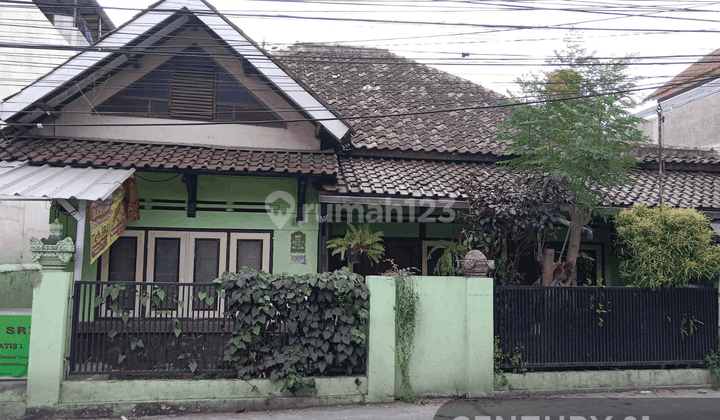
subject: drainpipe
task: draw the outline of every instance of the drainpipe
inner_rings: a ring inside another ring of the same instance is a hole
[[[664,187],[663,183],[664,171],[664,158],[663,149],[662,128],[662,124],[664,120],[664,116],[662,114],[662,108],[659,102],[657,106],[658,124],[658,159],[659,171],[658,175],[659,197],[659,204],[662,205],[663,203]]]

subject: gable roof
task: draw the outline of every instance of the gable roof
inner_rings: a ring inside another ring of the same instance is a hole
[[[166,37],[190,21],[191,17],[199,20],[239,58],[246,60],[276,89],[339,141],[349,134],[350,128],[340,120],[315,95],[300,84],[240,30],[204,0],[161,0],[138,15],[134,19],[107,35],[93,46],[80,53],[0,104],[0,120],[8,122],[32,123],[45,116],[48,110],[62,105],[81,94],[81,90],[107,77],[119,68],[133,62],[132,56],[146,53]]]
[[[660,101],[664,100],[695,87],[706,83],[716,78],[720,77],[720,48],[705,56],[676,76],[663,86],[650,95],[651,99]]]
[[[481,86],[450,74],[379,49],[317,45],[297,45],[286,50],[274,52],[280,62],[311,88],[327,100],[329,105],[343,117],[353,117],[347,120],[356,132],[351,141],[352,148],[424,152],[434,151],[479,154],[499,154],[504,148],[503,143],[491,141],[497,135],[497,125],[504,119],[504,110],[497,107],[502,96]],[[417,111],[429,113],[411,115]],[[462,109],[448,112],[443,110]]]

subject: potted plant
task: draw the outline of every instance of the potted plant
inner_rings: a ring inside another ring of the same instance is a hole
[[[368,223],[356,227],[352,224],[348,222],[348,230],[345,236],[340,238],[335,238],[328,241],[327,246],[331,251],[331,256],[340,253],[341,259],[345,259],[345,254],[348,253],[348,260],[349,264],[360,262],[363,253],[367,255],[376,263],[381,259],[385,251],[385,247],[381,244],[383,233],[382,231],[372,232]]]

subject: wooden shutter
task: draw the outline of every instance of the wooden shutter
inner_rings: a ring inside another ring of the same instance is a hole
[[[214,85],[215,68],[211,66],[196,65],[192,66],[182,65],[177,65],[173,67],[172,76],[172,82],[170,102],[170,110],[171,116],[184,119],[197,119],[209,121],[213,119],[214,99],[215,90]]]

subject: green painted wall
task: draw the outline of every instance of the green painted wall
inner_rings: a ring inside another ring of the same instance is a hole
[[[426,239],[448,239],[453,240],[458,239],[463,229],[468,229],[469,225],[464,220],[456,219],[456,221],[452,223],[442,223],[426,224]]]
[[[371,229],[374,233],[382,230],[384,237],[413,238],[419,238],[419,223],[371,223]],[[344,222],[333,222],[331,234],[333,236],[344,236],[347,231],[347,224]]]
[[[217,379],[215,380],[143,380],[121,381],[67,381],[62,384],[60,395],[60,404],[107,403],[143,403],[161,401],[172,403],[203,401],[214,401],[249,399],[267,399],[273,396],[292,396],[290,392],[282,393],[282,382],[272,382],[268,380],[239,380]],[[355,401],[360,401],[368,391],[366,376],[356,377],[316,378],[317,395],[326,396],[347,396],[354,397]]]
[[[2,381],[0,384],[0,419],[20,419],[24,417],[26,406],[26,381]]]
[[[309,185],[306,191],[306,202],[309,206],[305,221],[293,226],[292,221],[296,216],[295,212],[278,227],[264,210],[264,203],[269,193],[277,191],[287,192],[297,204],[297,180],[293,178],[263,178],[199,175],[198,180],[198,201],[212,201],[258,203],[253,208],[263,210],[259,212],[197,211],[195,218],[188,218],[185,210],[158,210],[152,209],[140,210],[140,220],[128,223],[129,228],[173,229],[234,230],[256,230],[273,231],[272,271],[299,274],[317,272],[318,220],[315,209],[318,202],[318,192]],[[138,172],[136,178],[139,198],[147,200],[187,200],[186,188],[179,175],[160,173],[146,173]],[[298,230],[306,234],[306,264],[291,264],[290,259],[290,235]],[[97,280],[98,262],[90,265],[89,246],[89,225],[86,226],[83,280]],[[66,232],[74,238],[76,223],[73,217],[63,215],[61,222],[66,225]],[[153,206],[184,206],[184,204],[152,203],[144,203]],[[55,214],[53,209],[51,217]]]
[[[27,393],[27,407],[42,407],[53,406],[58,403],[61,382],[63,381],[66,370],[66,347],[68,343],[68,328],[71,298],[72,276],[72,271],[62,271],[56,267],[52,268],[46,265],[43,269],[43,277],[40,285],[33,289],[33,307],[31,321],[30,348],[28,358]]]
[[[420,238],[420,223],[372,223],[370,228],[374,231],[382,231],[385,237],[396,238]],[[468,226],[464,222],[459,221],[454,223],[431,223],[425,224],[426,228],[426,236],[425,240],[431,240],[444,239],[448,240],[457,239],[462,230]],[[343,236],[347,230],[346,222],[336,222],[332,224],[332,230],[331,234],[334,236]]]
[[[467,282],[465,277],[416,277],[415,282],[415,290],[420,297],[419,314],[419,323],[416,330],[415,345],[410,368],[411,381],[414,391],[420,395],[465,395],[467,379],[465,362],[467,358],[466,333],[466,306]],[[395,376],[395,384],[396,394],[401,392],[399,369]]]
[[[39,266],[34,270],[35,265],[0,265],[0,295],[0,310],[5,309],[30,309],[32,306],[32,291],[33,285],[38,283],[40,276]]]
[[[390,277],[368,276],[366,280],[370,293],[370,304],[368,346],[367,376],[368,380],[368,401],[375,402],[393,402],[395,397],[395,324],[395,296],[396,288],[394,278]]]
[[[652,369],[647,370],[593,371],[539,372],[520,374],[506,374],[510,389],[534,392],[543,391],[572,390],[603,390],[622,389],[636,387],[650,387],[654,388],[699,386],[706,387],[713,383],[707,369],[678,369],[668,370]]]
[[[481,278],[418,276],[413,278],[415,290],[419,297],[419,312],[414,349],[409,371],[411,383],[415,393],[420,396],[461,395],[472,397],[486,396],[493,394],[493,279]],[[391,277],[371,277],[366,278],[371,292],[371,311],[374,303],[394,299],[394,288],[388,289],[386,283],[394,284],[395,279]],[[394,376],[394,389],[396,396],[402,393],[400,372],[396,368]],[[371,312],[370,344],[371,366],[374,352],[373,344],[380,345],[373,337],[373,312]],[[372,383],[374,371],[369,370],[369,377]],[[384,360],[391,354],[383,353]],[[389,313],[383,313],[385,319]],[[382,347],[379,352],[387,350]]]

